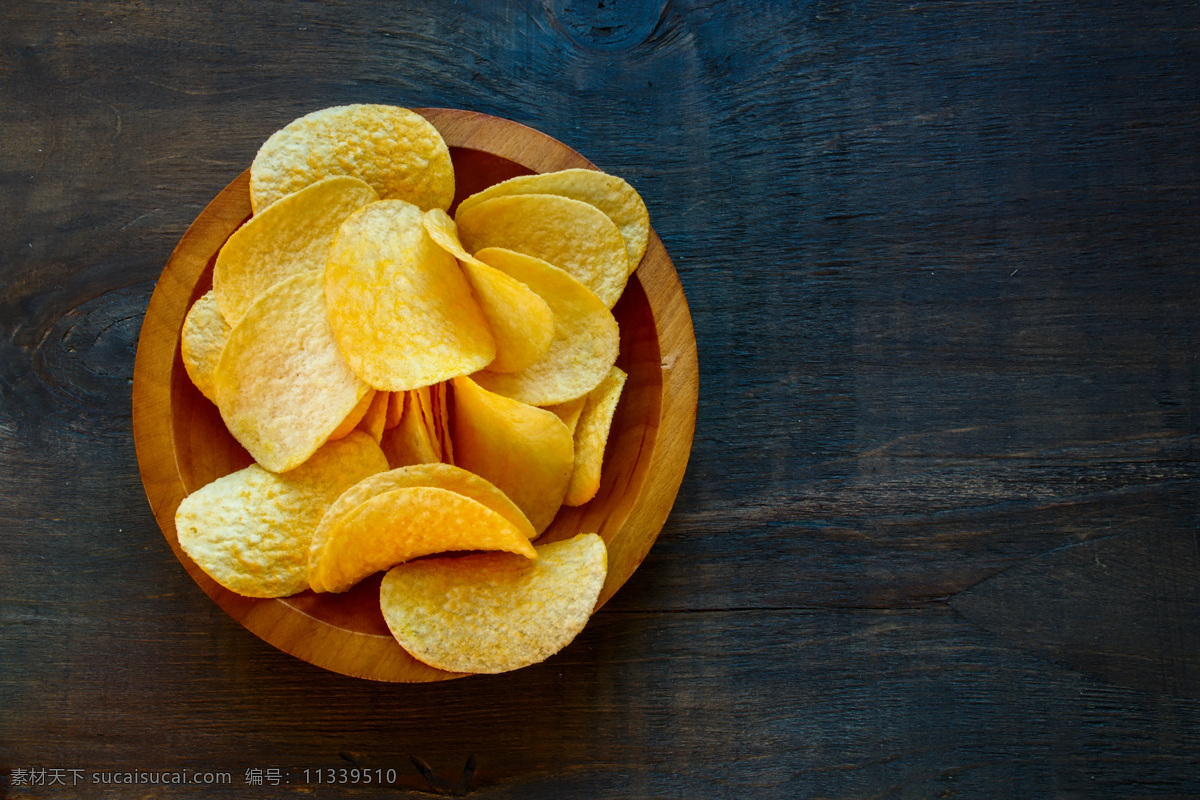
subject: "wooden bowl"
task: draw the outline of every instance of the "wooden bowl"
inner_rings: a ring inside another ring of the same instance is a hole
[[[184,496],[252,461],[226,429],[216,408],[198,392],[187,377],[180,355],[180,332],[189,305],[211,288],[213,264],[221,245],[251,215],[247,170],[221,192],[187,230],[164,269],[149,304],[139,339],[133,386],[133,428],[139,466],[148,499],[168,544],[198,585],[240,623],[273,646],[313,664],[340,673],[374,680],[412,682],[442,680],[456,675],[419,663],[398,645],[386,627],[378,603],[379,575],[342,595],[304,593],[283,599],[254,599],[227,591],[197,567],[178,545],[174,515]],[[614,310],[622,334],[618,364],[629,376],[614,419],[598,495],[583,507],[563,508],[539,542],[561,540],[585,531],[600,533],[609,548],[609,572],[596,608],[608,600],[643,560],[661,530],[680,486],[693,439],[698,391],[697,353],[689,310],[676,271],[653,230],[645,257]],[[523,125],[478,113],[445,109],[416,109],[436,126],[450,147],[456,173],[458,200],[487,186],[516,175],[593,165],[568,146]]]

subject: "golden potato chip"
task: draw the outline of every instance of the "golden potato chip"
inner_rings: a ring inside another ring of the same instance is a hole
[[[437,668],[460,673],[499,673],[539,663],[567,646],[585,626],[594,609],[607,574],[607,552],[602,538],[589,532],[568,540],[539,546],[536,561],[501,553],[488,553],[450,558],[433,558],[405,563],[388,571],[380,586],[380,603],[386,623],[399,644],[415,658]]]
[[[346,176],[335,176],[318,181],[280,200],[253,217],[232,234],[218,254],[213,273],[214,291],[223,316],[234,325],[257,296],[276,283],[299,272],[311,271],[323,274],[330,245],[342,222],[354,212],[378,198],[376,192],[360,179]]]
[[[616,361],[619,348],[618,324],[610,311],[594,294],[564,271],[536,258],[500,248],[486,248],[477,254],[479,259],[525,283],[546,300],[554,314],[555,324],[554,339],[543,357],[525,369],[512,373],[495,373],[488,369],[473,375],[474,380],[488,390],[536,406],[553,405],[583,396],[602,381]]]
[[[451,418],[456,464],[495,484],[520,508],[539,534],[549,526],[558,510],[567,488],[573,466],[573,442],[568,428],[555,414],[485,390],[469,378],[459,378],[452,381],[455,412]]]
[[[532,525],[512,500],[497,487],[478,475],[460,467],[444,463],[429,463],[392,471],[387,479],[381,479],[378,484],[389,482],[394,489],[406,486],[427,486],[446,489],[476,500],[507,519],[529,539],[533,539],[537,535]]]
[[[342,592],[374,573],[411,559],[437,553],[483,550],[501,550],[536,559],[536,553],[526,536],[507,519],[475,500],[446,489],[427,487],[410,487],[391,490],[373,497],[340,518],[328,533],[324,545],[315,562],[310,562],[309,577],[311,588],[320,592]]]
[[[572,400],[563,403],[546,406],[544,408],[556,414],[567,426],[569,431],[574,435],[578,422],[584,406],[587,400],[588,394]]]
[[[648,244],[649,218],[646,206],[639,194],[628,182],[616,176],[590,169],[574,168],[554,172],[514,177],[494,185],[464,199],[458,206],[458,212],[485,200],[504,195],[523,194],[549,194],[560,195],[589,203],[605,213],[618,227],[626,244],[632,270],[640,263]]]
[[[443,461],[442,436],[436,420],[435,403],[431,386],[423,386],[412,391],[421,413],[421,418],[426,428],[428,438],[438,461]]]
[[[330,435],[327,441],[337,440],[344,437],[357,428],[373,402],[377,391],[371,388],[360,400],[343,421]]]
[[[454,464],[453,446],[452,442],[449,419],[448,398],[450,391],[449,385],[445,383],[440,383],[430,387],[430,395],[434,424],[434,431],[438,438],[441,452],[441,461],[448,464]]]
[[[390,392],[385,423],[385,430],[392,429],[398,425],[402,414],[404,404],[405,392]]]
[[[272,473],[255,464],[209,483],[183,500],[176,513],[175,521],[179,544],[187,555],[219,584],[232,591],[251,597],[283,597],[307,589],[308,561],[311,538],[326,509],[347,489],[373,474],[388,468],[380,448],[366,434],[356,433],[322,447],[304,464],[284,474]]]
[[[432,441],[416,391],[392,393],[403,398],[403,409],[400,420],[397,426],[385,432],[381,444],[389,463],[392,468],[435,462],[440,462],[441,458]]]
[[[499,247],[537,257],[564,270],[595,293],[609,309],[619,300],[631,271],[627,248],[619,230],[610,218],[591,204],[558,195],[534,194],[495,197],[457,211],[456,218],[460,238],[467,251],[476,254],[484,248]]]
[[[358,427],[372,437],[378,444],[381,440],[385,425],[388,406],[389,392],[377,391],[369,407],[360,422]]]
[[[438,430],[437,422],[433,421],[433,399],[432,386],[421,386],[409,392],[413,398],[414,408],[421,412],[418,418],[425,427],[425,437],[433,451],[433,461],[442,461],[442,435]]]
[[[347,489],[329,506],[312,537],[309,555],[310,567],[321,560],[329,536],[341,523],[344,517],[372,498],[394,489],[428,487],[448,490],[477,501],[503,517],[530,539],[535,538],[536,532],[522,512],[501,490],[479,476],[461,468],[441,463],[423,463],[376,473]]]
[[[355,104],[326,108],[298,118],[268,138],[258,152],[251,166],[250,192],[253,210],[258,213],[277,200],[330,175],[352,175],[371,185],[382,199],[403,199],[422,208],[448,208],[455,193],[453,167],[447,146],[437,129],[417,113],[393,105]]]
[[[320,275],[304,273],[282,281],[260,295],[230,332],[214,375],[215,396],[226,427],[260,465],[274,472],[284,472],[303,463],[340,426],[370,388],[353,373],[334,340],[326,314]]]
[[[213,377],[222,350],[229,334],[230,327],[218,307],[214,294],[211,290],[196,300],[186,316],[181,333],[181,356],[188,376],[204,396],[215,403],[215,392]]]
[[[419,208],[401,200],[383,200],[368,205],[345,220],[330,250],[325,275],[325,294],[329,321],[335,337],[353,371],[374,388],[390,391],[407,390],[473,372],[487,365],[496,356],[493,336],[456,259],[436,244],[425,230]]]
[[[489,323],[496,342],[496,357],[487,367],[493,372],[514,372],[525,368],[541,358],[549,347],[554,334],[554,316],[545,300],[518,280],[480,261],[465,251],[458,238],[456,224],[443,210],[435,209],[424,213],[424,224],[431,237],[444,249],[455,257],[462,266]]]
[[[626,373],[614,366],[608,376],[589,394],[574,433],[574,467],[564,502],[567,506],[578,506],[592,499],[599,489],[602,463],[614,413],[627,378]]]

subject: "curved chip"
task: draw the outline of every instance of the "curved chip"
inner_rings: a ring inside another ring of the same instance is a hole
[[[536,559],[536,552],[523,533],[505,518],[476,500],[446,489],[427,487],[410,487],[391,490],[372,497],[341,517],[328,534],[323,548],[309,568],[309,583],[316,592],[343,592],[370,575],[414,558],[437,553],[484,550],[501,550]]]
[[[256,214],[281,198],[330,175],[350,175],[366,181],[385,199],[403,199],[422,208],[448,208],[454,197],[454,175],[448,147],[438,131],[427,120],[410,110],[389,105],[355,104],[326,108],[300,117],[270,136],[258,151],[251,167],[250,189],[252,206]]]
[[[189,378],[204,396],[215,403],[215,390],[213,378],[221,353],[230,331],[230,327],[219,308],[211,290],[196,300],[185,318],[181,334],[181,357]]]
[[[564,505],[577,506],[591,500],[599,489],[602,464],[613,417],[627,377],[626,373],[614,366],[608,376],[588,395],[574,431],[574,467],[566,495],[564,499]]]
[[[255,464],[223,477],[184,498],[177,511],[175,521],[179,545],[200,568],[227,589],[251,597],[283,597],[308,589],[308,558],[312,534],[327,508],[349,487],[388,467],[381,450],[367,435],[358,433],[322,447],[305,464],[283,475],[270,472]]]
[[[585,395],[603,380],[615,363],[619,348],[618,324],[609,309],[589,290],[561,269],[533,257],[498,248],[487,248],[476,254],[480,260],[525,283],[546,300],[554,314],[555,322],[554,338],[548,350],[537,362],[518,372],[494,373],[489,368],[472,376],[480,385],[489,390],[532,405],[542,406],[562,403]]]
[[[473,372],[489,364],[495,356],[495,344],[487,322],[456,259],[432,241],[423,224],[421,211],[413,204],[398,200],[382,200],[366,206],[345,220],[330,250],[325,275],[325,293],[329,322],[338,343],[353,371],[374,388],[390,391],[408,390]]]
[[[436,419],[437,415],[437,405],[433,396],[433,386],[422,386],[410,392],[416,403],[416,407],[420,409],[422,421],[426,428],[426,432],[437,461],[443,461],[443,438]]]
[[[618,300],[632,271],[627,248],[618,228],[608,216],[589,203],[558,195],[531,194],[501,196],[485,200],[456,213],[460,239],[467,251],[476,254],[486,247],[500,247],[537,257],[564,270],[595,293],[610,309]]]
[[[329,441],[340,439],[347,435],[358,427],[373,403],[377,392],[371,388],[360,400],[338,427],[328,437]]]
[[[385,427],[390,395],[389,392],[376,391],[371,403],[358,424],[358,428],[369,434],[377,443],[381,442],[382,437]]]
[[[378,472],[348,488],[329,506],[314,532],[309,553],[309,566],[315,566],[321,559],[330,534],[339,526],[347,515],[372,498],[394,489],[425,487],[445,489],[475,500],[504,518],[529,539],[535,538],[536,532],[522,512],[502,491],[481,477],[464,469],[443,463],[425,463]]]
[[[554,317],[545,300],[520,281],[476,259],[464,249],[459,239],[455,222],[443,210],[435,209],[424,213],[424,224],[431,237],[444,249],[455,257],[462,266],[489,323],[496,342],[496,357],[487,367],[494,372],[514,372],[525,368],[541,358],[549,347],[554,333]]]
[[[386,623],[399,644],[415,658],[434,667],[460,673],[500,673],[539,663],[567,646],[585,626],[594,609],[607,574],[607,552],[602,538],[591,533],[537,547],[538,558],[533,561],[497,552],[454,558],[438,558],[409,562],[389,570],[380,586],[380,603]]]
[[[375,190],[356,177],[334,176],[313,183],[273,204],[249,220],[230,236],[218,253],[213,272],[214,291],[222,313],[231,324],[237,321],[257,296],[276,283],[295,274],[308,271],[323,273],[330,245],[342,222],[354,212],[379,198]]]
[[[440,461],[451,465],[455,464],[452,437],[450,426],[449,401],[450,387],[448,383],[440,383],[429,387],[433,421],[434,425],[431,433],[438,437],[441,454]]]
[[[579,419],[587,400],[587,394],[573,400],[562,403],[544,406],[545,409],[553,412],[566,424],[570,432],[574,435]]]
[[[336,431],[370,388],[353,373],[336,344],[327,318],[319,274],[304,273],[280,282],[261,295],[231,330],[214,375],[216,402],[228,430],[262,467],[275,472],[284,472],[301,464]]]
[[[390,392],[384,427],[386,431],[395,427],[399,424],[404,406],[405,392]]]
[[[493,483],[519,507],[539,534],[549,526],[557,512],[565,495],[573,466],[573,441],[567,426],[552,412],[525,404],[485,390],[468,377],[453,380],[455,414],[451,418],[456,464]]]
[[[440,455],[436,448],[427,425],[417,392],[417,391],[393,393],[393,397],[403,398],[402,403],[403,407],[398,425],[385,432],[381,442],[382,447],[392,468],[396,468],[427,463],[441,462]]]
[[[605,213],[617,226],[626,244],[631,270],[639,264],[647,248],[649,233],[649,216],[645,203],[635,189],[622,178],[592,169],[574,168],[554,172],[517,176],[489,187],[462,200],[457,212],[493,197],[517,194],[551,194],[563,196],[589,203]]]

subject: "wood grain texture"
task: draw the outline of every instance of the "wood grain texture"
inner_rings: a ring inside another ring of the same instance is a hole
[[[31,767],[230,769],[229,790],[78,786],[68,792],[9,785],[11,797],[428,796],[434,792],[412,756],[452,787],[475,755],[469,794],[488,797],[883,798],[932,797],[1193,798],[1200,775],[1194,604],[1198,565],[1187,549],[1200,523],[1200,318],[1200,139],[1200,12],[1193,3],[813,2],[441,3],[215,3],[106,4],[20,0],[0,5],[0,701],[0,772]],[[310,110],[352,100],[469,109],[520,121],[565,143],[638,188],[681,279],[697,332],[700,390],[695,445],[677,502],[654,548],[568,654],[512,677],[386,687],[329,674],[274,650],[230,619],[180,570],[144,499],[131,438],[130,395],[138,330],[158,274],[190,223],[276,128]],[[304,785],[296,769],[360,765],[395,767],[395,791]],[[290,768],[292,784],[247,788],[245,768]]]

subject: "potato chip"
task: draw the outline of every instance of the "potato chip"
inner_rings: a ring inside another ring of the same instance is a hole
[[[473,376],[474,380],[486,389],[532,405],[543,406],[565,402],[587,394],[607,375],[617,358],[619,347],[618,324],[610,311],[593,293],[561,269],[533,257],[498,248],[486,248],[477,254],[480,260],[525,283],[545,299],[554,313],[555,323],[554,339],[543,357],[525,369],[514,373],[495,373],[488,369]]]
[[[452,381],[455,412],[451,418],[456,464],[479,475],[499,488],[520,508],[539,534],[549,526],[560,506],[568,485],[573,465],[573,442],[567,427],[555,414],[485,390],[469,378],[459,378]]]
[[[334,432],[330,434],[327,441],[337,440],[344,437],[357,428],[373,402],[377,391],[371,388],[360,400]]]
[[[458,212],[485,200],[504,195],[523,194],[549,194],[560,195],[589,203],[605,213],[618,227],[626,244],[632,270],[640,263],[648,244],[649,230],[649,218],[647,209],[641,197],[628,182],[616,176],[590,169],[574,168],[553,172],[514,177],[489,187],[464,199],[458,206]]]
[[[448,397],[450,392],[449,384],[441,383],[430,387],[430,396],[434,425],[434,433],[438,438],[441,454],[441,461],[448,464],[454,464],[453,446],[452,442],[449,419]]]
[[[492,333],[455,258],[436,244],[425,230],[419,208],[401,200],[384,200],[367,205],[346,220],[331,246],[325,276],[325,293],[329,321],[335,337],[353,371],[374,388],[390,391],[407,390],[473,372],[489,364],[496,354]]]
[[[382,451],[367,435],[358,432],[321,448],[304,464],[284,474],[272,473],[255,464],[214,481],[183,499],[174,519],[180,547],[203,570],[226,589],[251,597],[283,597],[307,589],[308,561],[311,538],[326,509],[347,489],[371,475],[388,469]]]
[[[442,436],[436,420],[435,403],[431,386],[423,386],[412,391],[421,413],[421,419],[426,428],[428,438],[438,461],[443,461]]]
[[[435,209],[424,213],[424,224],[431,237],[444,249],[456,257],[471,284],[496,341],[496,357],[487,367],[493,372],[514,372],[525,368],[541,358],[549,347],[554,334],[554,319],[550,308],[544,299],[518,280],[480,261],[465,251],[459,240],[455,223],[443,210]]]
[[[614,413],[627,378],[626,373],[614,366],[609,374],[588,396],[574,432],[574,467],[566,495],[564,499],[564,505],[577,506],[591,500],[599,489],[602,463]]]
[[[544,408],[556,414],[567,426],[569,431],[574,435],[578,422],[584,406],[587,400],[588,394],[572,400],[563,403],[544,406]]]
[[[460,238],[467,251],[475,254],[487,247],[500,247],[540,258],[564,270],[586,286],[610,309],[619,298],[632,271],[626,245],[617,227],[607,215],[588,203],[559,195],[535,194],[502,196],[485,200],[455,213]]]
[[[390,392],[377,391],[374,396],[358,427],[372,437],[378,444],[381,440],[384,429]]]
[[[404,406],[399,423],[395,428],[385,431],[381,444],[390,465],[394,468],[427,463],[440,462],[441,458],[431,438],[416,391],[395,393],[394,396],[404,397]]]
[[[607,573],[607,552],[602,538],[590,532],[567,540],[537,547],[538,559],[531,560],[501,553],[486,553],[461,557],[422,559],[389,569],[380,586],[380,601],[385,621],[400,645],[417,659],[436,668],[463,673],[500,673],[539,663],[567,646],[583,630],[595,607]]]
[[[385,430],[392,429],[398,425],[402,414],[404,404],[405,392],[389,392],[389,400],[386,414],[385,425]]]
[[[261,295],[231,330],[214,375],[216,402],[227,428],[259,464],[273,472],[283,472],[302,464],[342,423],[370,388],[352,372],[334,340],[327,317],[320,276],[307,272],[282,281]]]
[[[454,174],[448,148],[438,131],[423,117],[407,109],[387,105],[357,104],[326,108],[298,118],[268,138],[258,152],[251,166],[250,190],[252,206],[256,214],[283,197],[330,175],[350,175],[361,179],[373,187],[382,199],[403,199],[422,208],[448,208],[454,197]]]
[[[533,558],[537,555],[527,537],[507,519],[475,500],[446,489],[427,487],[412,487],[391,490],[375,496],[341,517],[329,532],[317,560],[310,563],[309,580],[314,592],[343,592],[369,575],[417,557],[439,553],[484,550],[501,550]]]
[[[211,290],[196,300],[185,318],[181,335],[181,356],[188,376],[204,396],[215,403],[215,392],[213,377],[222,350],[229,334],[230,327],[218,307],[214,294]]]
[[[360,179],[346,176],[335,176],[318,181],[280,200],[253,217],[232,234],[218,253],[213,274],[214,292],[223,315],[234,325],[257,296],[276,283],[295,274],[308,271],[324,273],[329,248],[342,222],[354,212],[378,198],[376,192]]]
[[[330,533],[336,529],[345,517],[363,503],[379,495],[396,489],[426,487],[445,489],[477,501],[503,517],[529,539],[535,538],[536,532],[522,512],[501,490],[479,476],[461,468],[441,463],[423,463],[376,473],[348,488],[330,506],[320,521],[312,537],[309,555],[310,566],[321,560]]]

